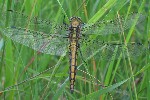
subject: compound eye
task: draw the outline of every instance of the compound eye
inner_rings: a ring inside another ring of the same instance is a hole
[[[75,27],[77,27],[79,24],[79,22],[75,21],[73,23],[72,21],[72,26]]]

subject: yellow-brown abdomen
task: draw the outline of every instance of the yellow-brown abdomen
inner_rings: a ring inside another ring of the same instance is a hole
[[[77,65],[77,60],[76,62],[77,58],[77,42],[74,40],[73,40],[70,45],[70,89],[72,94],[74,90],[75,80],[76,73]]]

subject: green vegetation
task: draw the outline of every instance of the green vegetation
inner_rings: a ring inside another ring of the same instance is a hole
[[[0,81],[0,99],[13,100],[21,100],[19,99],[28,100],[43,100],[58,99],[63,100],[81,99],[98,100],[96,99],[105,100],[109,100],[113,99],[122,100],[150,100],[150,62],[150,50],[139,50],[139,56],[135,55],[135,57],[124,57],[123,53],[117,55],[117,45],[114,51],[114,56],[110,56],[109,61],[104,56],[103,61],[98,54],[94,51],[95,55],[93,55],[84,60],[86,61],[86,65],[79,54],[78,59],[78,70],[76,75],[75,90],[73,94],[70,93],[69,70],[69,58],[68,54],[60,56],[50,55],[42,53],[37,52],[30,48],[16,42],[5,36],[3,31],[5,22],[5,27],[7,27],[9,23],[9,20],[3,21],[2,19],[1,13],[7,12],[7,10],[13,10],[18,12],[22,12],[27,15],[31,17],[36,17],[40,19],[53,21],[59,24],[57,25],[63,24],[63,20],[67,23],[69,23],[69,18],[73,16],[78,16],[82,19],[84,23],[96,23],[97,21],[114,19],[118,16],[124,16],[126,19],[132,12],[137,13],[137,19],[139,16],[138,14],[142,14],[146,18],[136,26],[137,20],[135,19],[130,28],[124,31],[124,35],[120,34],[101,35],[99,39],[107,42],[118,41],[127,44],[131,42],[142,42],[143,46],[148,49],[148,42],[150,38],[150,7],[149,9],[150,1],[148,0],[131,0],[127,2],[127,0],[85,0],[17,0],[0,0],[0,10],[1,8],[0,17]],[[5,40],[4,41],[4,45],[1,49],[1,39]],[[36,77],[29,79],[31,76],[37,75],[42,72],[43,73]],[[94,34],[90,39],[97,38]],[[43,72],[45,70],[49,68],[52,68],[46,72]],[[23,83],[19,84],[20,83],[27,79],[27,81]],[[84,45],[81,49],[86,49]],[[97,45],[97,47],[102,48],[101,46]],[[14,87],[7,88],[12,85]],[[23,23],[23,21],[19,23]],[[128,50],[131,48],[127,48]],[[117,60],[115,56],[117,56]]]

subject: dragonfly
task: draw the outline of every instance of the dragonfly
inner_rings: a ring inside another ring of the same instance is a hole
[[[71,93],[75,92],[74,91],[76,75],[77,67],[78,66],[77,62],[78,56],[77,54],[80,53],[84,59],[88,58],[89,56],[94,55],[94,53],[98,51],[100,55],[104,53],[105,50],[105,56],[111,57],[115,50],[116,46],[118,46],[117,57],[120,54],[125,46],[128,48],[129,54],[130,55],[134,57],[139,55],[147,48],[143,48],[143,44],[141,43],[130,43],[126,45],[123,43],[111,43],[105,42],[99,39],[98,37],[104,35],[111,34],[120,33],[130,28],[135,20],[137,15],[139,14],[136,13],[130,14],[127,19],[121,17],[120,20],[122,24],[121,26],[119,23],[118,18],[108,21],[99,21],[95,23],[90,24],[86,24],[78,17],[71,17],[70,19],[70,23],[68,24],[65,23],[59,24],[53,21],[37,19],[36,17],[31,17],[24,15],[26,14],[20,13],[9,9],[8,13],[3,15],[4,20],[0,20],[2,21],[7,20],[9,22],[8,27],[3,29],[3,31],[4,35],[19,43],[29,47],[37,51],[47,54],[60,56],[64,54],[68,51],[69,57],[70,67],[69,71],[70,89]],[[145,19],[144,15],[140,14],[138,20],[136,24],[138,24],[144,20]],[[91,36],[96,36],[94,35],[98,36],[91,40]],[[6,15],[10,15],[7,18]],[[124,56],[127,56],[126,52]],[[69,45],[69,50],[68,48]]]

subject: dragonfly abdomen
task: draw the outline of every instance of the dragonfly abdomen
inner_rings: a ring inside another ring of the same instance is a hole
[[[70,90],[72,94],[74,90],[75,80],[77,65],[77,54],[78,44],[76,40],[73,40],[70,44],[69,48],[70,46],[69,50],[70,48],[70,54],[69,52],[70,56]]]

